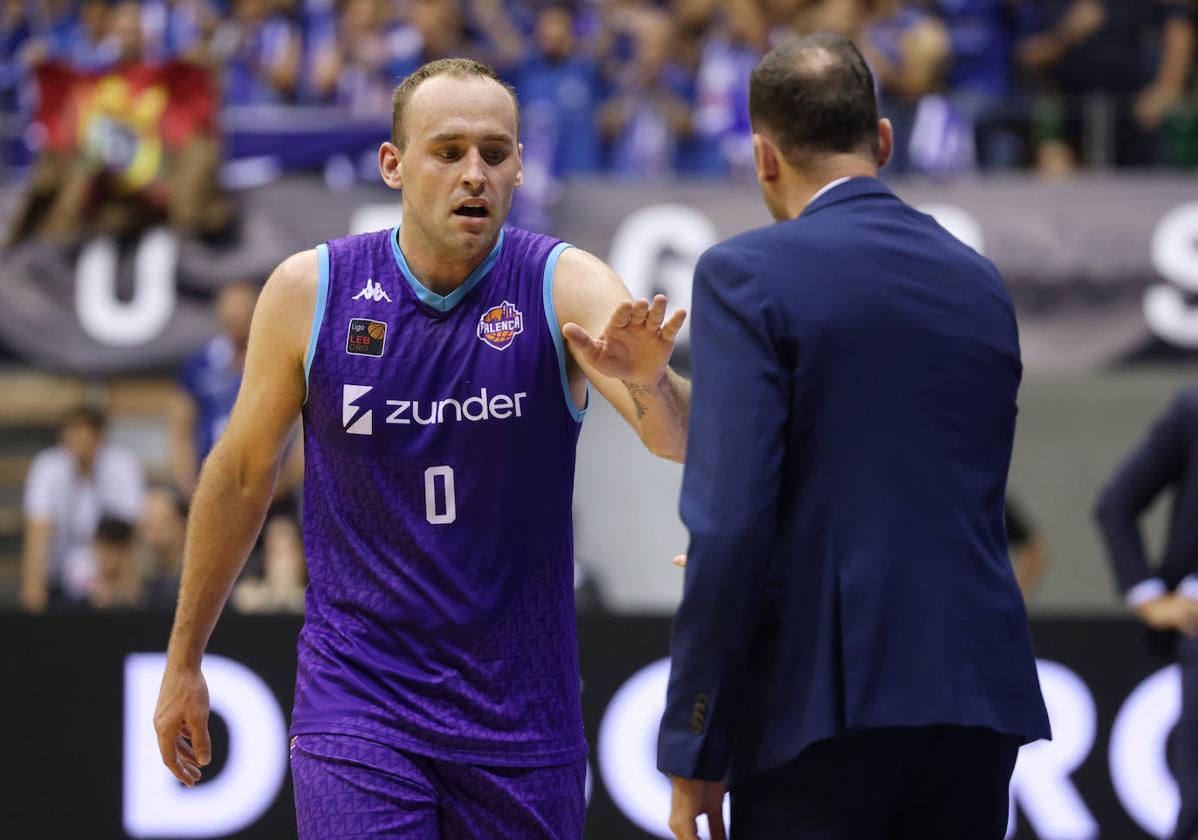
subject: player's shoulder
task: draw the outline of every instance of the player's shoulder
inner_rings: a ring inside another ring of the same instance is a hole
[[[601,258],[579,247],[571,246],[561,251],[558,260],[558,270],[559,274],[584,276],[611,273],[611,269]]]
[[[555,247],[562,243],[561,239],[515,226],[506,226],[503,230],[502,256],[517,264],[531,264],[535,267],[543,264]],[[562,253],[575,249],[569,246]]]
[[[297,348],[301,351],[307,344],[318,292],[320,271],[316,249],[310,249],[293,254],[282,261],[267,279],[256,304],[254,320],[259,337],[258,346],[272,346],[286,350]],[[254,329],[251,333],[251,347],[254,343]]]
[[[339,252],[349,249],[377,249],[390,250],[398,229],[396,226],[372,231],[351,234],[328,240],[325,244],[331,252]]]
[[[292,254],[281,262],[272,273],[263,289],[262,295],[265,299],[314,297],[319,279],[319,261],[317,249],[314,248]]]

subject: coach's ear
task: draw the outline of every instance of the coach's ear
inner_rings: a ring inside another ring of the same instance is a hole
[[[523,143],[517,143],[517,159],[520,167],[515,179],[514,184],[517,188],[524,184],[523,167],[523,154],[524,148]]]
[[[780,173],[780,156],[777,148],[772,141],[760,134],[754,133],[752,137],[755,164],[758,180],[764,184],[778,180]]]
[[[402,176],[400,165],[403,152],[394,144],[388,141],[380,144],[378,165],[383,182],[390,188],[398,190],[403,188]]]
[[[877,166],[880,169],[886,166],[890,160],[893,152],[894,144],[894,135],[892,123],[889,119],[884,118],[879,120],[878,127],[878,155]]]

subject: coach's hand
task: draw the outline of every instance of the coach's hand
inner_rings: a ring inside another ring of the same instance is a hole
[[[671,812],[669,826],[675,840],[699,840],[697,819],[702,813],[707,815],[711,840],[726,840],[727,836],[723,820],[723,803],[725,792],[724,783],[671,776],[672,788]]]
[[[1198,635],[1198,600],[1175,594],[1167,594],[1140,604],[1136,609],[1137,613],[1150,627],[1160,630],[1176,630],[1190,637]]]
[[[685,310],[678,309],[666,320],[667,297],[658,294],[651,303],[644,299],[623,301],[615,308],[600,336],[593,337],[579,325],[571,322],[563,325],[562,331],[572,350],[604,376],[635,385],[654,387],[661,382],[674,347],[674,342],[686,316]]]
[[[208,730],[209,696],[205,680],[199,669],[176,669],[168,665],[161,686],[154,720],[162,761],[178,780],[191,788],[201,777],[201,768],[211,761],[211,743]]]

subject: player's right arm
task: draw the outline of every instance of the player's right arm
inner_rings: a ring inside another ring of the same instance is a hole
[[[202,656],[214,626],[257,535],[271,499],[281,459],[305,397],[304,359],[315,300],[317,265],[315,250],[289,257],[273,273],[261,293],[253,318],[242,384],[230,420],[202,468],[189,517],[179,598],[154,722],[164,763],[181,782],[190,786],[200,779],[200,768],[212,759],[208,729],[208,693],[200,668]]]
[[[197,461],[193,432],[197,417],[196,403],[190,393],[178,386],[170,404],[170,427],[171,443],[170,466],[176,486],[186,499],[190,497],[196,481]]]

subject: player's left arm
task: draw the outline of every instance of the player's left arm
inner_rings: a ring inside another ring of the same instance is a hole
[[[666,319],[667,298],[660,294],[652,301],[634,299],[612,269],[596,257],[575,247],[561,253],[553,278],[553,292],[557,318],[572,358],[567,371],[576,395],[586,377],[637,432],[645,446],[656,455],[679,462],[684,460],[690,400],[690,383],[668,367],[676,337],[686,315],[679,309]]]

